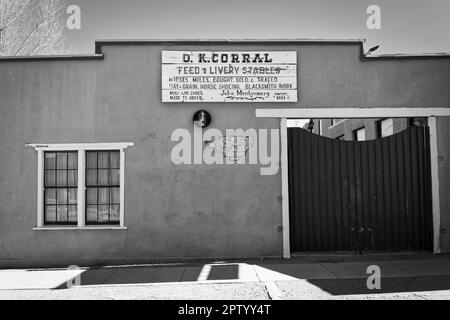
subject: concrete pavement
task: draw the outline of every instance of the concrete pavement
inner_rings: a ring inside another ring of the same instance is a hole
[[[328,255],[297,256],[290,260],[246,260],[226,262],[212,261],[186,262],[162,264],[109,266],[76,270],[0,270],[0,299],[9,299],[29,297],[56,299],[61,298],[102,299],[106,297],[121,299],[173,299],[312,299],[356,299],[360,298],[377,299],[405,299],[450,298],[450,256],[441,256],[413,254],[405,255],[366,255],[362,256],[350,255]],[[366,268],[371,265],[378,265],[381,271],[381,289],[368,290],[366,282],[369,275]],[[79,282],[79,286],[67,289],[74,282]]]

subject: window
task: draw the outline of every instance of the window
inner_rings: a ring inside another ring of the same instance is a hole
[[[345,139],[345,135],[343,134],[338,136],[337,135],[336,140],[339,140],[344,141]]]
[[[124,149],[134,144],[130,142],[126,143],[44,144],[28,144],[38,150],[38,186],[37,209],[37,229],[55,229],[65,226],[64,228],[104,227],[124,227],[124,172],[125,160]]]
[[[365,141],[365,128],[363,127],[360,128],[353,131],[354,142],[355,141]]]
[[[119,151],[86,151],[86,224],[119,224],[119,219],[120,201],[119,197],[120,193],[120,158]]]
[[[386,118],[388,119],[384,119],[377,122],[377,137],[380,138],[389,136],[393,134],[394,133],[393,128],[393,118]]]
[[[44,171],[44,216],[45,224],[77,224],[77,191],[78,187],[77,178],[77,169],[78,165],[77,160],[78,157],[77,152],[45,152]]]

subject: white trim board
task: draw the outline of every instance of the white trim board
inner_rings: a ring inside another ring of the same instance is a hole
[[[133,142],[115,142],[111,143],[31,143],[25,144],[25,147],[31,147],[36,149],[34,150],[76,150],[80,149],[87,150],[97,150],[120,149],[124,149],[131,146],[135,146]]]
[[[281,155],[280,159],[281,167],[282,191],[282,222],[283,244],[283,258],[290,258],[290,236],[289,232],[290,228],[289,221],[289,176],[288,169],[289,171],[288,158],[288,148],[287,125],[287,118],[280,118],[280,128],[281,150]]]
[[[366,108],[363,107],[359,108],[298,108],[262,109],[255,109],[256,117],[289,118],[297,118],[302,119],[317,118],[321,119],[326,118],[388,118],[419,117],[442,116],[450,116],[450,108],[429,108],[425,107],[417,108]]]
[[[438,156],[437,133],[437,128],[436,117],[428,117],[428,123],[430,135],[430,156],[431,176],[432,198],[433,234],[433,243],[434,253],[440,253],[440,210],[439,177],[439,163]]]

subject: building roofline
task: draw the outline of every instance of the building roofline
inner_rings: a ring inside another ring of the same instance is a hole
[[[21,56],[0,56],[0,61],[6,61],[4,62],[11,61],[11,62],[18,61],[39,61],[46,60],[50,61],[73,60],[102,60],[105,56],[102,54],[75,54],[73,55],[43,55]]]
[[[207,45],[227,45],[238,44],[263,45],[286,44],[315,44],[334,45],[338,44],[343,45],[360,45],[361,49],[366,39],[319,39],[298,38],[294,39],[99,39],[95,40],[95,54],[102,54],[102,46],[113,45],[137,45],[160,44],[165,44],[169,45],[173,44],[188,45],[196,45],[200,44]]]
[[[360,59],[365,61],[376,60],[424,59],[450,59],[450,53],[434,53],[412,54],[404,54],[400,53],[394,54],[384,54],[380,55],[368,54],[364,51],[364,47],[365,39],[318,39],[299,38],[295,39],[101,39],[95,40],[95,54],[58,55],[38,56],[0,56],[0,61],[36,61],[47,60],[51,61],[66,60],[100,60],[104,59],[104,55],[102,51],[102,46],[115,45],[136,45],[165,44],[170,45],[174,44],[187,45],[199,45],[197,44],[212,45],[243,44],[273,45],[279,44],[336,45],[358,45],[360,48]]]

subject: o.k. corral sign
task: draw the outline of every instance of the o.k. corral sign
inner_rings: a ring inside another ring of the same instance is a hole
[[[162,51],[162,102],[297,102],[297,58],[296,51],[235,51],[223,52],[201,51]]]

